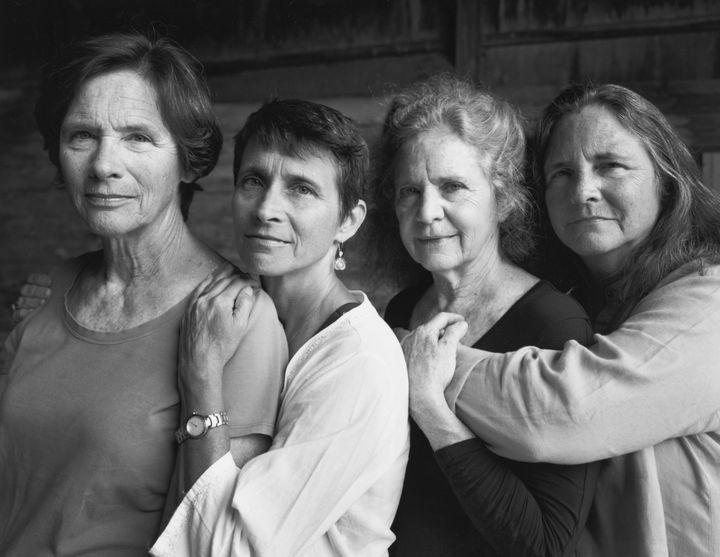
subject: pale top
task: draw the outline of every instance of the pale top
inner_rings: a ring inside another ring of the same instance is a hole
[[[638,304],[626,321],[612,334],[595,336],[595,344],[587,348],[570,340],[561,352],[528,347],[509,354],[492,354],[460,346],[456,373],[445,396],[464,423],[501,455],[515,460],[578,463],[611,458],[601,471],[593,511],[577,553],[586,557],[605,556],[663,557],[673,555],[714,556],[720,546],[720,270],[720,266],[710,266],[702,276],[691,264],[673,273]]]
[[[277,431],[270,451],[253,459],[240,470],[235,466],[229,453],[214,463],[192,487],[150,553],[157,556],[312,556],[383,556],[394,539],[390,527],[399,500],[408,454],[408,391],[405,359],[394,335],[363,294],[363,302],[309,340],[292,358],[287,368]]]

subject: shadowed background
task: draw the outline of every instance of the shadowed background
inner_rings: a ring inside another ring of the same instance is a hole
[[[230,207],[232,187],[232,135],[240,129],[247,115],[269,97],[303,97],[329,104],[356,119],[371,146],[376,139],[392,84],[405,84],[441,71],[457,71],[518,104],[530,123],[546,103],[569,81],[617,82],[642,93],[662,109],[694,151],[709,184],[719,188],[720,164],[720,0],[118,0],[1,0],[0,35],[0,342],[12,328],[9,307],[28,272],[50,270],[60,260],[100,246],[75,214],[64,191],[52,187],[54,175],[32,117],[34,90],[43,60],[70,41],[104,32],[135,29],[173,37],[204,63],[226,142],[216,171],[200,182],[205,191],[198,194],[191,208],[190,224],[201,238],[230,259],[234,257]],[[397,288],[389,276],[368,264],[367,249],[362,237],[348,244],[345,280],[351,287],[365,289],[380,310]]]

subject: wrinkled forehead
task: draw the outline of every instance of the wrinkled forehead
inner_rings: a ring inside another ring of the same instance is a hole
[[[623,122],[612,109],[600,104],[591,104],[563,115],[555,124],[548,139],[545,151],[545,163],[554,158],[576,151],[582,151],[587,155],[607,153],[623,154],[629,150],[641,149],[647,153],[647,145],[640,136]]]

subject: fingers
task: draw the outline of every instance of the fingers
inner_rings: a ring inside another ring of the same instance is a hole
[[[422,325],[429,330],[439,332],[446,328],[451,324],[464,321],[464,317],[459,314],[447,312],[441,312]]]
[[[16,324],[23,320],[26,317],[34,312],[34,309],[26,309],[20,308],[13,304],[12,308],[12,324]]]
[[[445,327],[444,331],[442,334],[441,341],[447,343],[458,344],[468,331],[468,324],[464,320],[459,322],[454,322]]]
[[[255,302],[255,292],[253,288],[245,284],[239,291],[235,297],[234,300],[232,312],[233,321],[238,325],[246,326],[246,325]]]
[[[20,292],[21,296],[32,298],[37,298],[44,299],[50,297],[51,289],[47,287],[34,284],[25,283],[21,287]]]
[[[465,322],[463,316],[454,313],[444,312],[440,312],[432,318],[422,325],[418,326],[416,330],[420,336],[427,337],[437,340],[442,339],[445,335],[447,330],[453,327],[453,325],[458,325]],[[461,336],[467,331],[467,325],[465,325],[465,329]]]
[[[44,287],[50,287],[52,282],[51,276],[41,273],[33,273],[28,276],[26,283],[34,285]]]

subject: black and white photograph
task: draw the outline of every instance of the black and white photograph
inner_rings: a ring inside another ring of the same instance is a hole
[[[0,557],[719,557],[720,553],[720,0],[0,0]]]

